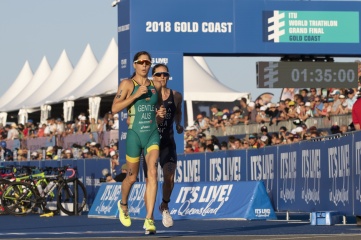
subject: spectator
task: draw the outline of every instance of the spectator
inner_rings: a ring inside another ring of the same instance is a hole
[[[261,129],[262,136],[260,137],[266,136],[262,139],[260,140],[262,141],[266,144],[264,145],[270,145],[271,137],[268,132],[268,128],[266,126],[262,126]]]
[[[113,121],[112,130],[118,130],[119,128],[119,115],[118,114],[114,114],[113,117],[114,120]]]
[[[340,91],[336,89],[331,92],[330,97],[334,98],[333,99],[331,108],[330,115],[335,115],[339,114],[339,108],[341,104],[341,100],[339,99],[340,95]]]
[[[192,146],[192,144],[186,144],[184,153],[186,154],[189,153],[193,153],[194,152]]]
[[[97,132],[98,128],[98,126],[95,120],[95,118],[91,118],[90,121],[90,122],[87,128],[86,132],[94,133]]]
[[[351,113],[352,111],[353,104],[355,103],[357,99],[357,95],[355,90],[351,88],[350,89],[346,89],[345,93],[347,96],[346,103],[347,101],[347,107],[348,113]]]
[[[220,111],[217,106],[218,105],[212,105],[210,109],[211,111],[212,116],[210,118],[210,123],[209,121],[210,126],[216,127],[215,126],[218,122],[218,117],[215,115]]]
[[[239,107],[240,113],[240,120],[238,120],[242,123],[247,124],[249,120],[249,112],[247,106],[247,99],[243,97],[240,100],[240,109]]]
[[[18,131],[16,123],[12,123],[11,126],[10,130],[8,132],[7,136],[7,140],[12,140],[19,139],[19,131]]]
[[[260,145],[257,138],[255,134],[252,134],[248,136],[249,140],[248,140],[250,148],[260,148]]]
[[[260,106],[260,112],[259,110],[257,117],[256,115],[256,119],[257,123],[263,123],[270,122],[270,118],[267,116],[265,110],[266,112],[266,106],[262,106],[261,108]]]
[[[73,154],[71,150],[70,149],[66,149],[64,153],[65,153],[64,158],[67,159],[72,159],[73,158]]]
[[[289,101],[288,105],[289,107],[288,113],[287,114],[288,118],[294,119],[298,117],[298,115],[296,111],[295,104],[295,102],[293,101]]]
[[[248,102],[248,107],[247,109],[249,113],[248,118],[249,120],[244,124],[251,124],[256,123],[257,110],[254,102],[250,102],[249,104]]]

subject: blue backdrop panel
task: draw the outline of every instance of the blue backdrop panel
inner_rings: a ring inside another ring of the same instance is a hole
[[[326,195],[327,199],[325,203],[322,203],[325,209],[337,209],[338,212],[346,214],[352,214],[353,210],[352,191],[352,177],[351,173],[352,161],[351,163],[353,146],[352,139],[352,135],[349,135],[342,138],[338,138],[325,142],[326,157],[322,156],[322,170],[327,169],[327,172],[325,176],[327,179],[327,188],[322,184],[322,189],[327,191],[321,193]],[[324,163],[327,161],[328,163],[325,167]]]
[[[353,193],[354,213],[352,214],[359,216],[361,215],[361,132],[356,132],[358,133],[353,134],[353,139],[352,143],[354,143],[354,148],[352,156],[352,165],[353,189]]]
[[[175,177],[175,182],[184,182],[182,183],[191,182],[201,182],[206,181],[206,161],[205,154],[203,153],[193,153],[195,154],[179,155],[178,156],[177,167]]]
[[[263,182],[257,181],[251,181],[247,182],[209,183],[204,182],[200,183],[176,183],[172,195],[172,200],[169,206],[170,213],[174,220],[189,219],[206,219],[229,218],[241,218],[251,220],[276,219],[276,215],[265,190]],[[114,218],[118,217],[117,201],[121,199],[121,183],[115,183],[113,184],[102,184],[91,208],[88,215],[90,217],[105,217]],[[135,183],[129,195],[128,201],[129,213],[132,218],[144,218],[146,214],[145,204],[144,203],[145,183]],[[162,184],[158,182],[157,200],[155,206],[158,207],[161,202],[162,196],[161,190]],[[161,220],[161,213],[155,209],[154,214],[155,220]],[[241,196],[238,194],[242,192]]]
[[[102,174],[102,170],[107,168],[110,173],[110,168],[111,164],[110,163],[111,160],[107,158],[102,158],[104,159],[87,159],[84,161],[85,167],[83,182],[86,187],[88,197],[87,198],[88,204],[90,205],[92,204],[101,184],[100,185],[99,179],[104,177]],[[116,168],[118,174],[119,172],[120,174],[120,168]]]
[[[272,202],[273,206],[275,206],[277,195],[275,190],[277,189],[276,185],[277,171],[276,165],[277,159],[277,148],[275,147],[273,148],[251,149],[248,150],[247,159],[247,163],[248,181],[263,181],[267,192]]]
[[[118,210],[117,203],[121,198],[121,183],[106,183],[108,184],[103,184],[101,185],[87,216],[90,217],[113,218],[115,218],[118,216]]]
[[[277,204],[277,208],[282,210],[287,209],[291,207],[298,207],[297,201],[301,201],[301,191],[296,191],[301,188],[299,187],[301,178],[301,171],[298,167],[298,163],[301,162],[301,152],[299,149],[299,144],[291,144],[287,145],[282,145],[278,147],[278,156],[277,167],[278,173]],[[300,209],[295,209],[298,211]]]

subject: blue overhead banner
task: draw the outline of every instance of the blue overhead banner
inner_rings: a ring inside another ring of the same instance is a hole
[[[129,43],[129,49],[119,47],[120,52],[136,52],[143,48],[149,51],[176,52],[194,54],[236,54],[265,55],[296,54],[303,54],[360,55],[360,50],[358,46],[360,42],[360,35],[359,26],[361,5],[356,1],[292,1],[236,0],[215,0],[211,1],[205,0],[175,0],[171,1],[163,0],[150,1],[144,0],[124,0],[118,4],[118,29],[120,42]],[[129,36],[130,40],[123,38]],[[153,14],[148,14],[150,9]]]

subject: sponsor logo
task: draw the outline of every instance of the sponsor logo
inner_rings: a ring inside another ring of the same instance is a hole
[[[340,202],[344,207],[349,201],[350,175],[350,157],[351,153],[350,149],[350,145],[342,145],[341,146],[328,148],[328,159],[329,179],[332,179],[332,187],[329,191],[329,198],[330,202],[333,202],[337,207]]]
[[[128,113],[126,112],[121,112],[120,116],[121,114],[120,120],[121,118],[121,122],[122,121],[126,120],[128,117]]]
[[[296,165],[297,159],[297,153],[298,152],[295,151],[291,152],[285,152],[280,154],[280,164],[279,162],[280,167],[279,171],[280,179],[280,198],[285,202],[295,202],[295,195],[297,171]]]
[[[271,213],[271,209],[254,209],[255,216],[258,217],[262,218],[265,217],[269,217]]]
[[[177,161],[177,166],[175,180],[177,182],[200,182],[201,168],[200,159],[192,159],[194,160],[189,160]]]
[[[107,185],[100,199],[100,201],[98,205],[96,206],[95,211],[99,214],[107,214],[111,212],[111,210],[113,207],[121,197],[121,186],[119,185]]]
[[[320,199],[321,167],[321,149],[309,149],[307,150],[302,150],[302,177],[304,185],[302,190],[301,197],[307,204],[311,202],[315,203],[320,203]]]
[[[251,168],[251,180],[263,180],[268,194],[271,192],[273,188],[274,172],[274,163],[275,155],[273,154],[266,154],[264,155],[259,155],[251,156],[250,160]]]
[[[229,157],[225,158],[210,158],[209,179],[211,181],[240,181],[241,179],[241,158],[239,157]]]
[[[152,67],[157,64],[163,64],[167,65],[169,60],[167,59],[169,58],[152,58]]]
[[[120,140],[125,140],[127,136],[127,132],[121,132],[121,135]]]
[[[285,23],[284,19],[285,17],[285,13],[277,10],[275,11],[268,11],[264,12],[264,15],[267,22],[268,27],[267,28],[267,41],[273,42],[277,43],[280,42],[280,37],[285,34]]]
[[[123,69],[127,67],[127,59],[121,59],[120,64],[121,62],[121,68]]]
[[[233,184],[222,185],[218,185],[204,186],[197,186],[181,187],[175,203],[180,205],[178,209],[174,208],[170,209],[170,215],[186,216],[199,215],[197,216],[217,215],[218,211],[222,208],[223,204],[230,199],[231,191],[232,193]]]

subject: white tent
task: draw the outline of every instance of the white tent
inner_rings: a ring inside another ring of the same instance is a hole
[[[219,101],[226,102],[232,102],[242,97],[246,97],[248,100],[248,93],[242,93],[235,91],[219,82],[212,73],[205,62],[198,58],[198,60],[202,65],[197,62],[194,57],[184,57],[184,100],[187,104],[188,125],[193,125],[194,121],[192,101],[219,102]]]
[[[87,93],[92,91],[98,84],[102,84],[102,81],[117,67],[118,57],[118,47],[113,37],[103,57],[99,63],[97,67],[92,73],[84,82],[80,87],[69,93],[65,96],[64,100],[74,100],[86,96]]]
[[[74,91],[83,85],[85,81],[92,73],[96,68],[98,64],[97,60],[89,44],[88,44],[85,49],[76,66],[69,77],[65,80],[63,84],[58,87],[55,92],[47,97],[45,103],[48,104],[55,102],[62,102],[69,93]]]
[[[73,67],[64,49],[54,67],[52,72],[43,84],[39,88],[35,90],[36,94],[33,94],[22,103],[22,108],[27,108],[38,107],[42,105],[46,104],[46,99],[57,90],[58,87],[65,82],[65,81],[73,71]]]
[[[49,64],[45,56],[44,56],[35,73],[30,81],[22,91],[14,91],[10,89],[3,95],[8,94],[15,96],[12,101],[5,105],[0,107],[1,111],[8,111],[17,110],[21,108],[21,103],[22,103],[30,96],[35,93],[37,89],[41,86],[51,73],[51,69]]]
[[[18,75],[16,79],[7,91],[1,96],[0,101],[0,108],[7,105],[9,103],[17,96],[14,93],[22,91],[27,85],[33,77],[33,73],[28,62],[29,61],[26,61],[22,69]]]
[[[7,96],[14,96],[14,100],[0,108],[1,111],[20,110],[22,119],[27,119],[27,113],[31,112],[31,108],[41,109],[42,122],[46,118],[51,108],[50,104],[64,102],[64,117],[72,119],[71,113],[74,106],[74,100],[85,97],[89,98],[89,103],[93,117],[96,117],[99,110],[100,101],[99,97],[116,93],[118,86],[118,46],[113,38],[99,63],[99,65],[88,43],[78,63],[74,69],[73,68],[64,49],[52,72],[45,56],[37,70],[29,82],[21,91],[12,87],[3,95],[1,99]],[[248,93],[240,93],[231,89],[218,81],[205,61],[203,57],[184,57],[184,100],[187,104],[188,125],[193,124],[193,114],[192,101],[215,102],[232,102],[239,98],[244,97],[248,98]]]

